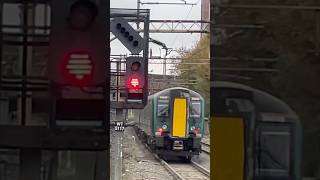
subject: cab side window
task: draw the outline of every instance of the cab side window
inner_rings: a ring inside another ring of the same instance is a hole
[[[168,111],[169,109],[169,104],[161,103],[159,103],[157,109],[157,116],[162,117],[167,117],[169,113]]]

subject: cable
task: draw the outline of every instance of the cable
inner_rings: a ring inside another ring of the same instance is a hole
[[[193,8],[193,6],[191,6],[185,18],[182,18],[185,20],[189,17]],[[172,46],[171,44],[172,48],[174,46],[176,41],[178,37],[178,35],[176,35],[172,43],[171,42]],[[198,0],[197,5],[198,3],[198,2],[201,0]]]

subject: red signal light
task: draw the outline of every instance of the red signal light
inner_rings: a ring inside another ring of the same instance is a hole
[[[195,128],[194,131],[195,136],[197,137],[199,132],[199,128]]]
[[[139,88],[139,79],[137,78],[132,78],[130,82],[131,86],[133,86],[135,88]]]
[[[140,88],[140,81],[138,77],[130,77],[128,83],[128,87],[131,89],[136,89],[136,90]]]
[[[162,136],[163,132],[163,128],[158,128],[156,132],[155,133],[156,136]]]
[[[62,69],[63,73],[64,76],[69,84],[79,86],[87,85],[88,84],[92,81],[93,77],[94,66],[93,61],[90,56],[88,52],[83,50],[84,51],[75,51],[68,53],[64,56],[64,58],[61,69]]]

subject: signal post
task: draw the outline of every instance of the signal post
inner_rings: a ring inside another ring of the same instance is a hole
[[[116,153],[114,154],[115,160],[113,164],[114,173],[111,177],[115,179],[122,177],[122,146],[123,131],[126,124],[126,117],[123,115],[128,113],[127,109],[142,109],[146,105],[148,96],[148,66],[149,32],[149,10],[142,10],[138,11],[135,9],[111,9],[110,18],[110,30],[113,34],[131,53],[123,59],[119,59],[116,63],[117,70],[115,79],[117,79],[117,84],[110,89],[116,90],[116,97],[121,97],[122,99],[117,98],[117,100],[111,102],[111,107],[116,109],[116,119],[113,123],[115,132],[115,142],[113,148]],[[144,24],[143,36],[141,35],[129,24],[131,22],[139,22]],[[125,69],[121,69],[121,62],[125,65]],[[120,78],[123,83],[119,83]]]
[[[110,30],[117,39],[132,53],[128,56],[126,58],[124,77],[124,84],[117,84],[117,89],[121,89],[121,94],[123,94],[124,101],[122,102],[118,101],[114,102],[110,102],[112,107],[118,109],[140,109],[144,108],[147,103],[147,99],[149,94],[148,89],[148,60],[149,38],[149,14],[150,14],[149,10],[141,9],[138,11],[135,9],[111,9],[110,24]],[[128,22],[138,22],[143,23],[143,36],[140,35]]]
[[[135,57],[131,56],[126,59],[126,99],[127,97],[126,102],[129,103],[136,103],[145,104],[143,103],[147,101],[148,92],[146,88],[146,80],[147,74],[145,74],[145,63],[143,62],[143,58],[139,57]]]

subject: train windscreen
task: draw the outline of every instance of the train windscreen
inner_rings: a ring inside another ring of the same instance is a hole
[[[192,102],[191,105],[191,111],[190,116],[193,118],[200,118],[201,114],[201,103],[199,102]]]
[[[277,125],[269,124],[271,125],[265,125],[260,127],[258,131],[259,142],[257,152],[257,171],[260,176],[281,176],[285,177],[289,176],[290,160],[290,146],[291,136],[289,127]]]
[[[157,115],[160,117],[166,116],[164,117],[168,116],[168,112],[169,106],[168,104],[160,103],[159,102],[157,109]]]

